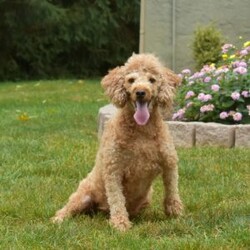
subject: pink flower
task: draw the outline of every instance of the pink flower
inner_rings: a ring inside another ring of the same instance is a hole
[[[227,112],[221,112],[219,116],[220,116],[220,119],[225,119],[229,116]]]
[[[207,109],[206,105],[205,105],[200,108],[200,112],[204,113],[205,111],[206,113]]]
[[[189,99],[191,97],[195,96],[195,93],[192,91],[188,91],[185,97],[185,99]]]
[[[201,72],[204,72],[209,73],[215,70],[215,66],[213,65],[204,65],[202,69],[201,68]]]
[[[201,78],[206,74],[203,72],[199,72],[198,75],[199,78]]]
[[[240,66],[236,68],[232,71],[239,74],[246,74],[247,73],[247,69],[244,67]]]
[[[175,113],[173,114],[172,118],[173,120],[182,119],[183,118],[185,113],[185,109],[180,109]]]
[[[232,62],[232,66],[236,68],[239,66],[239,62],[241,62],[237,60],[237,61]]]
[[[212,104],[207,104],[209,105],[205,105],[200,108],[200,112],[204,113],[205,112],[213,111],[214,109],[214,105]]]
[[[214,83],[211,87],[212,90],[216,92],[219,91],[220,87],[219,85],[215,84]]]
[[[234,100],[238,100],[240,97],[240,93],[236,92],[234,92],[231,94],[231,98]]]
[[[246,98],[250,96],[248,91],[242,91],[241,94],[243,96]]]
[[[204,100],[205,102],[211,100],[212,98],[213,97],[209,94],[208,94],[206,95],[205,96]]]
[[[215,71],[215,76],[217,76],[223,73],[226,73],[230,70],[226,67],[222,67],[224,68],[220,68]]]
[[[203,101],[205,94],[204,93],[200,93],[198,96],[198,100],[199,100]]]
[[[183,75],[182,74],[178,74],[178,77],[182,80],[183,79]]]
[[[200,93],[198,96],[198,100],[203,101],[201,102],[206,102],[212,99],[212,96],[209,94]]]
[[[233,116],[233,120],[235,121],[239,121],[242,120],[242,114],[240,112],[236,112]]]
[[[207,83],[211,81],[211,77],[205,77],[204,80],[205,83]]]
[[[190,75],[191,74],[191,70],[189,69],[184,69],[184,71],[183,69],[181,73],[184,75]]]
[[[222,51],[223,53],[227,53],[229,49],[235,47],[231,44],[224,44],[222,47]]]
[[[224,73],[223,69],[217,69],[215,72],[215,76],[217,76],[223,73]]]
[[[199,79],[197,78],[202,78],[203,77],[205,73],[203,72],[198,72],[194,73],[192,76],[191,75],[189,79],[192,80]]]
[[[246,56],[248,54],[248,50],[246,49],[244,49],[240,51],[240,55],[242,56]]]
[[[247,68],[247,63],[243,61],[241,61],[240,63],[239,61],[239,66],[242,67]]]
[[[242,67],[247,68],[247,63],[243,61],[236,61],[232,63],[233,67],[237,68],[238,67]]]

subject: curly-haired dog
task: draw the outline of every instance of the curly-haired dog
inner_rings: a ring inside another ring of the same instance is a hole
[[[177,154],[170,134],[161,116],[160,108],[167,109],[171,108],[175,86],[179,83],[179,78],[171,71],[165,68],[153,54],[133,54],[125,64],[110,71],[103,79],[101,83],[112,102],[119,108],[117,113],[107,124],[102,137],[94,168],[80,183],[78,189],[70,197],[68,202],[62,209],[58,211],[53,219],[54,222],[61,222],[67,217],[96,208],[110,213],[110,223],[116,228],[122,231],[131,228],[130,216],[134,216],[150,202],[152,181],[157,175],[162,174],[165,191],[164,207],[166,215],[176,216],[182,212],[182,205],[178,191],[178,179]]]

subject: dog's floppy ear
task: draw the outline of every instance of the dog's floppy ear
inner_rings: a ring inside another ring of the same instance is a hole
[[[158,101],[159,105],[163,108],[171,108],[173,102],[173,98],[175,94],[176,88],[180,85],[181,79],[172,71],[170,69],[164,68],[163,72],[161,75],[161,83],[159,87],[158,94]]]
[[[112,70],[102,79],[101,84],[104,88],[105,92],[109,97],[112,103],[118,107],[123,107],[125,104],[127,100],[127,94],[126,90],[124,86],[124,79],[125,73],[124,66],[120,66],[122,67],[117,67]]]

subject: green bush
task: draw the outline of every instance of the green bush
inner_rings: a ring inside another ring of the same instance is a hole
[[[26,0],[18,1],[0,0],[0,7],[1,11],[0,34],[1,45],[0,50],[0,80],[13,80],[35,78],[70,77],[81,77],[95,75],[102,75],[110,68],[122,62],[130,55],[138,50],[139,30],[139,14],[140,0],[134,0],[130,1],[120,0],[115,1],[111,0],[73,0],[69,1],[63,0]]]
[[[203,65],[214,63],[218,62],[220,58],[221,47],[223,43],[223,39],[221,33],[216,29],[214,25],[211,24],[207,26],[199,26],[195,31],[194,36],[194,40],[192,45],[193,53],[196,64],[196,66],[197,70],[201,69]]]

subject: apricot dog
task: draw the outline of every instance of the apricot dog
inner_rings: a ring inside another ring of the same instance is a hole
[[[94,168],[80,183],[78,189],[70,197],[68,203],[52,217],[54,222],[61,222],[66,218],[79,213],[86,212],[94,208],[108,212],[110,216],[110,223],[121,232],[130,228],[132,224],[129,218],[135,215],[150,202],[152,190],[151,185],[157,175],[162,174],[165,191],[164,207],[166,215],[177,216],[182,212],[182,203],[179,196],[178,187],[178,157],[170,134],[167,126],[163,121],[160,109],[170,110],[176,85],[181,81],[173,72],[165,68],[153,54],[133,54],[125,64],[110,71],[103,79],[101,83],[112,103],[118,107],[118,112],[106,125],[101,141]]]

